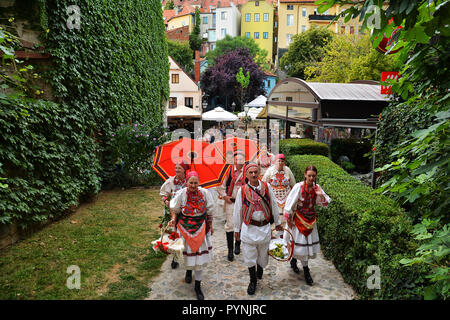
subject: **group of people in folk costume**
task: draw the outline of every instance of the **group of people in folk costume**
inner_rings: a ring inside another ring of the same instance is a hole
[[[247,291],[250,296],[255,293],[258,279],[262,279],[264,269],[268,264],[268,252],[273,228],[280,233],[287,227],[293,235],[294,247],[293,257],[290,262],[292,270],[296,273],[301,273],[296,263],[299,259],[302,264],[306,283],[311,286],[313,282],[308,266],[308,260],[315,258],[320,249],[316,220],[315,205],[327,207],[331,200],[316,182],[317,170],[314,166],[307,167],[304,173],[304,181],[297,183],[291,171],[285,164],[285,158],[283,154],[275,156],[267,152],[267,148],[262,147],[260,156],[256,162],[245,163],[245,154],[239,150],[234,151],[234,162],[222,185],[215,188],[219,198],[224,200],[223,209],[226,218],[225,229],[228,251],[227,259],[231,262],[241,251],[241,242],[244,264],[248,267],[250,279]],[[201,290],[202,271],[212,259],[213,253],[211,238],[213,234],[213,216],[216,206],[213,196],[214,189],[209,190],[199,187],[199,177],[197,172],[193,171],[186,173],[189,168],[187,164],[177,163],[175,167],[176,176],[168,179],[161,188],[160,194],[165,205],[170,208],[171,219],[168,226],[176,227],[177,233],[183,240],[185,248],[183,255],[186,269],[185,282],[192,283],[192,271],[195,272],[195,291],[198,299],[203,300],[204,296]],[[178,264],[173,260],[171,266],[175,269]],[[288,239],[286,230],[281,237]]]

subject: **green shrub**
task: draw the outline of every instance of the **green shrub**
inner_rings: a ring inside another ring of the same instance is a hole
[[[305,155],[307,154],[329,156],[329,149],[326,144],[309,139],[285,139],[280,141],[279,148],[280,152],[287,157],[293,155]]]
[[[355,166],[357,171],[361,173],[365,173],[370,172],[371,168],[371,159],[363,155],[370,152],[372,148],[372,142],[365,140],[358,140],[350,138],[348,139],[338,138],[332,140],[330,146],[331,159],[335,162],[339,164],[339,157],[343,156],[347,156],[350,160]]]
[[[428,281],[425,277],[428,271],[425,267],[415,265],[407,268],[401,264],[400,260],[413,258],[417,247],[411,235],[412,225],[410,218],[394,201],[384,196],[373,194],[371,189],[347,173],[336,164],[322,156],[306,156],[302,155],[290,157],[289,161],[291,170],[298,181],[303,180],[305,168],[309,165],[315,165],[319,171],[317,181],[332,200],[328,208],[324,209],[320,208],[318,212],[318,226],[320,235],[321,247],[326,258],[331,259],[344,278],[346,282],[352,285],[361,299],[422,299],[422,286]],[[381,290],[368,290],[367,281],[371,274],[366,273],[367,268],[372,265],[380,266],[381,274]]]
[[[82,114],[64,104],[60,105],[55,103],[42,100],[23,100],[9,98],[0,100],[0,176],[5,177],[6,188],[0,188],[0,223],[8,224],[16,220],[22,228],[38,222],[44,222],[49,218],[60,216],[71,206],[78,205],[81,198],[92,196],[100,190],[100,182],[97,174],[100,168],[97,156],[98,151],[97,146],[92,138],[87,135]]]
[[[161,182],[154,173],[152,167],[152,156],[157,146],[165,142],[165,136],[160,134],[164,133],[159,127],[138,123],[131,124],[122,124],[115,132],[111,134],[109,143],[112,151],[111,155],[112,159],[108,163],[114,162],[114,166],[109,169],[108,174],[104,176],[103,183],[105,189],[116,187],[147,186],[157,184]]]
[[[355,168],[355,165],[352,163],[347,161],[343,161],[345,162],[342,162],[342,167],[346,172],[351,173],[352,173]]]

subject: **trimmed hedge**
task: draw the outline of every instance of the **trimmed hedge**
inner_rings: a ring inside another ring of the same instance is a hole
[[[308,155],[306,154],[315,155],[322,155],[328,157],[329,155],[329,148],[327,144],[319,142],[309,139],[285,139],[280,141],[279,147],[280,153],[283,153],[286,157],[294,155]]]
[[[386,196],[372,194],[372,189],[351,176],[327,158],[320,156],[306,156],[302,155],[289,157],[290,168],[298,181],[302,181],[304,177],[304,170],[309,165],[315,165],[319,171],[317,181],[333,200],[327,209],[320,208],[318,212],[318,226],[320,235],[321,247],[326,258],[332,260],[346,282],[353,286],[360,299],[422,299],[422,287],[426,281],[425,277],[428,273],[427,268],[416,266],[406,267],[399,263],[401,259],[414,257],[417,246],[410,233],[412,226],[411,220],[404,211],[392,200]],[[372,274],[366,272],[370,265],[379,266],[381,273],[381,290],[371,290],[367,288],[368,279]]]
[[[330,146],[331,159],[336,163],[339,163],[339,157],[344,155],[348,157],[351,163],[355,164],[355,171],[362,173],[366,173],[370,172],[371,168],[371,159],[363,156],[368,153],[372,150],[372,142],[364,140],[348,139],[344,139],[338,138],[332,140]]]

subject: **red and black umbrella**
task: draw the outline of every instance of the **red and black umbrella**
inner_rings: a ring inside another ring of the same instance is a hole
[[[195,140],[188,138],[183,138],[177,141],[169,142],[157,147],[152,167],[165,181],[170,177],[175,175],[175,163],[183,162],[190,165],[189,171],[197,171],[199,175],[200,186],[204,188],[209,188],[220,185],[223,181],[230,167],[226,162],[223,154],[217,149],[215,145],[199,140]]]

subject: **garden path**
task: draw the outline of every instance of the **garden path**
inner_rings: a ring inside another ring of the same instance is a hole
[[[299,261],[300,274],[295,274],[290,267],[289,262],[280,262],[270,258],[269,265],[265,268],[262,280],[258,280],[256,293],[251,296],[246,293],[249,280],[248,270],[243,261],[242,251],[231,263],[227,259],[227,247],[224,229],[225,219],[224,215],[220,214],[224,210],[219,210],[215,216],[213,225],[214,229],[213,242],[214,258],[204,271],[202,277],[202,290],[206,300],[310,300],[348,300],[353,299],[357,296],[351,286],[345,283],[340,273],[336,269],[332,262],[325,259],[322,254],[309,262],[310,271],[314,281],[313,286],[308,286],[305,282],[302,268]],[[172,255],[162,265],[160,274],[152,280],[147,300],[177,300],[196,299],[194,288],[194,278],[191,284],[184,283],[185,269],[181,266],[175,269],[171,269]]]

